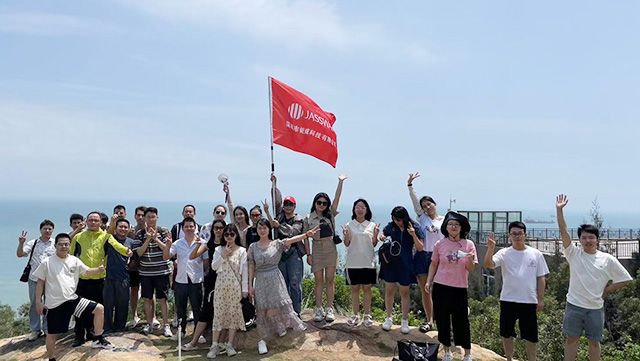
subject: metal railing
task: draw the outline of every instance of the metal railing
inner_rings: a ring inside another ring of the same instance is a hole
[[[619,259],[631,259],[634,253],[640,253],[640,229],[606,229],[601,231],[601,235],[599,245],[599,250],[610,254]],[[531,246],[541,251],[542,253],[551,255],[562,252],[562,242],[560,239],[560,233],[558,229],[529,229],[527,232],[527,243]],[[486,244],[486,240],[490,232],[486,231],[472,231],[468,237],[478,244]],[[497,247],[506,247],[510,246],[507,232],[498,232],[494,234]],[[580,243],[577,239],[577,229],[568,229],[569,233],[575,245],[579,247]]]

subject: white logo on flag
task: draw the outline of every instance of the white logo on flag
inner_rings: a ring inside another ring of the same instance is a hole
[[[301,118],[304,112],[302,106],[297,103],[293,103],[288,107],[288,111],[291,118],[296,120]]]

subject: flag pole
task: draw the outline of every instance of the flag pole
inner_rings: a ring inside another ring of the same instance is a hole
[[[273,103],[272,92],[272,77],[268,75],[269,100],[270,129],[270,141],[271,163],[271,174],[275,174],[274,153],[274,148],[273,125],[273,106],[272,101]],[[272,181],[272,188],[271,192],[272,198],[272,209],[274,213],[273,216],[275,220],[278,216],[275,214],[276,210],[275,201],[275,187]],[[272,229],[273,233],[272,235],[275,240],[275,230]]]

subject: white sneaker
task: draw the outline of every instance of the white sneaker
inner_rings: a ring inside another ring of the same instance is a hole
[[[225,345],[225,349],[228,357],[229,356],[233,356],[237,354],[237,353],[233,346],[230,342],[228,342]]]
[[[382,326],[382,329],[386,331],[389,331],[391,328],[393,324],[393,321],[391,317],[387,317],[384,322]]]
[[[201,344],[205,344],[207,342],[205,338],[206,337],[200,336],[199,337],[197,343]]]
[[[372,317],[368,314],[364,314],[363,319],[363,325],[366,327],[370,327],[374,325],[373,320],[372,322]]]
[[[316,322],[320,322],[325,318],[324,313],[322,309],[323,308],[318,308],[315,310],[315,314],[314,319]]]
[[[172,331],[171,330],[171,326],[169,324],[165,324],[164,329],[164,333],[162,334],[166,337],[172,337],[173,335]]]
[[[216,358],[219,352],[218,351],[218,344],[217,342],[213,342],[211,346],[209,351],[206,356],[208,358]]]
[[[286,329],[284,330],[283,331],[279,333],[279,337],[283,337],[287,334],[287,330]]]
[[[29,341],[34,341],[38,339],[42,334],[42,332],[38,332],[34,331],[30,333],[27,339]]]
[[[348,321],[348,323],[349,325],[354,327],[358,325],[359,323],[359,316],[357,315],[352,315]]]
[[[469,353],[469,355],[465,355],[463,359],[463,361],[473,361],[472,357]]]
[[[442,360],[443,361],[454,361],[453,353],[449,351],[445,351],[444,356]]]
[[[266,343],[264,340],[260,340],[258,343],[258,350],[259,354],[266,354],[268,351]]]
[[[161,325],[159,321],[155,318],[153,318],[152,325],[153,328],[156,329],[160,329]]]
[[[152,325],[147,324],[147,325],[144,326],[141,332],[142,334],[147,335],[152,334]]]
[[[403,334],[407,334],[411,331],[410,330],[408,323],[408,320],[401,319],[401,331]]]
[[[325,321],[329,322],[333,322],[335,319],[334,311],[333,307],[328,307],[327,310],[325,317]]]

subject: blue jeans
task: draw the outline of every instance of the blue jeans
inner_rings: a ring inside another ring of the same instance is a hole
[[[285,262],[279,262],[279,268],[284,278],[287,289],[292,301],[293,310],[300,315],[301,310],[302,296],[303,260],[294,244],[289,251],[291,254]]]
[[[123,332],[125,329],[128,315],[130,292],[129,288],[130,284],[129,279],[127,279],[120,281],[110,279],[106,279],[104,285],[103,291],[104,307],[104,328],[105,332]]]
[[[186,284],[176,282],[175,292],[174,292],[177,316],[181,321],[182,334],[186,332],[187,318],[187,300],[190,302],[194,317],[194,320],[199,321],[202,302],[202,283],[192,283],[190,279],[188,279],[188,283]]]
[[[29,314],[29,324],[31,331],[36,332],[47,331],[47,322],[46,317],[38,314],[36,304],[36,294],[37,282],[33,281],[30,278],[28,282],[29,292],[30,305]]]

